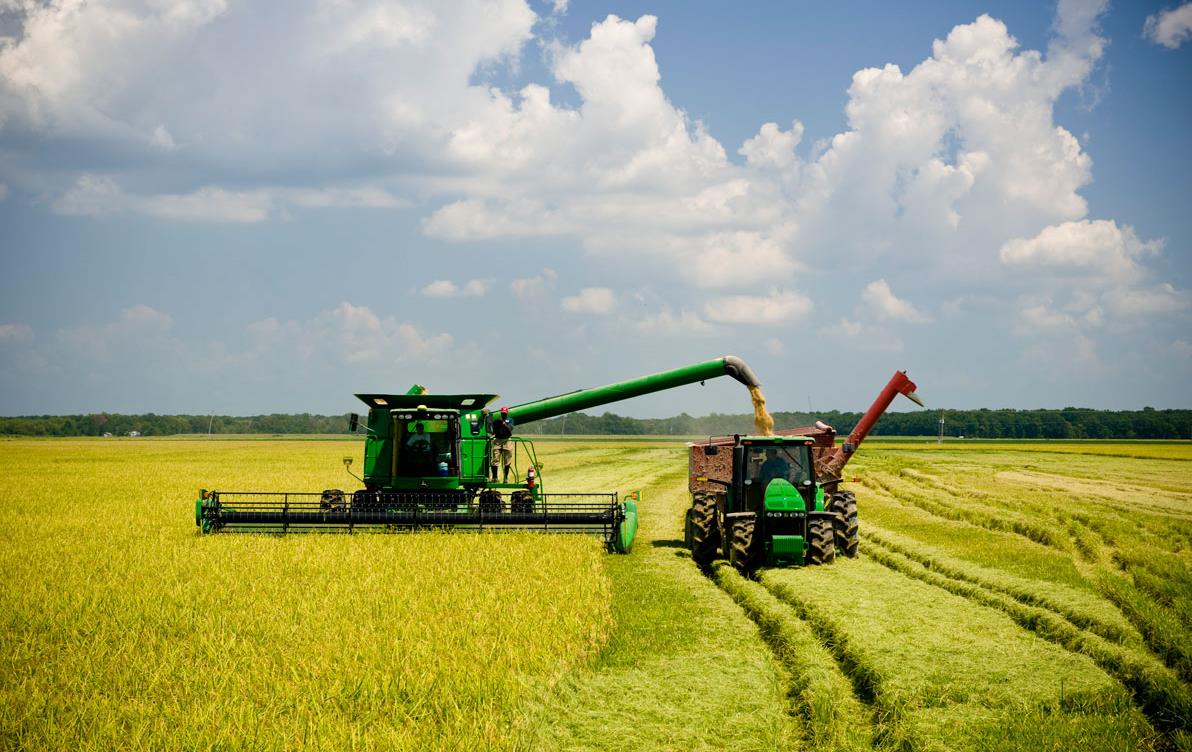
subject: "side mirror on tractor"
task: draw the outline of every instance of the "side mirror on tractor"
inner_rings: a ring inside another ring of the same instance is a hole
[[[349,421],[348,430],[350,433],[354,433],[357,431],[359,423],[359,415],[355,413],[351,413],[349,416]]]

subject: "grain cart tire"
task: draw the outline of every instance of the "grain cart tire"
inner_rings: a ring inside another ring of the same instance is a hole
[[[809,520],[807,527],[807,550],[806,563],[812,565],[820,565],[833,563],[835,557],[834,532],[831,521],[820,518]]]
[[[716,557],[721,541],[721,537],[717,519],[717,511],[715,498],[702,493],[693,494],[693,502],[690,510],[691,530],[691,547],[693,559],[701,566],[708,566]]]
[[[729,531],[730,553],[730,563],[743,574],[749,574],[753,572],[760,566],[762,559],[761,545],[755,540],[756,518],[752,516],[733,519]]]
[[[503,503],[501,495],[499,491],[489,489],[481,492],[478,497],[478,501],[479,513],[487,515],[497,515],[502,513],[503,509]]]
[[[512,493],[510,501],[511,511],[516,514],[528,514],[534,512],[534,501],[532,493],[528,491],[520,490]]]
[[[859,527],[857,505],[855,495],[850,491],[844,491],[832,495],[829,503],[828,510],[836,514],[836,519],[834,524],[836,552],[847,557],[857,557],[859,545]]]

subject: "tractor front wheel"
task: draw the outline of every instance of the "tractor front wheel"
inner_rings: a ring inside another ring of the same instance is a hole
[[[692,507],[689,512],[691,529],[691,547],[693,559],[701,566],[709,566],[715,558],[720,545],[721,537],[717,521],[717,512],[715,499],[705,494],[694,494]]]
[[[755,539],[756,518],[751,516],[733,519],[730,528],[729,538],[730,546],[730,563],[744,575],[752,574],[761,564],[761,547]]]
[[[859,544],[859,529],[857,505],[855,495],[850,491],[843,491],[832,495],[827,509],[837,515],[834,525],[835,537],[835,547],[837,552],[850,558],[857,556]]]
[[[807,545],[806,564],[820,565],[833,563],[835,557],[834,530],[830,520],[819,518],[808,521],[807,528]]]

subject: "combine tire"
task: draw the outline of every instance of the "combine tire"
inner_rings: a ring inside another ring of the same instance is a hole
[[[516,491],[511,494],[511,512],[517,514],[530,514],[534,512],[534,502],[532,493],[528,491]]]
[[[756,517],[751,516],[732,519],[729,533],[730,549],[730,563],[743,574],[748,575],[755,571],[762,563],[761,547],[755,540]]]
[[[352,495],[351,508],[353,512],[359,512],[363,513],[381,511],[377,493],[372,491],[362,489],[355,491]]]
[[[717,522],[717,510],[714,498],[698,492],[693,497],[693,505],[689,512],[691,527],[691,547],[693,559],[701,566],[709,566],[716,557],[721,540],[720,531]]]
[[[324,512],[346,512],[347,506],[344,491],[337,489],[329,489],[322,492],[320,500],[320,510]]]
[[[832,495],[827,509],[837,515],[834,525],[835,537],[835,547],[837,552],[850,558],[857,556],[859,544],[859,529],[857,505],[855,495],[850,491],[843,491]]]
[[[497,515],[502,513],[503,509],[503,504],[500,492],[492,489],[480,492],[478,499],[479,510],[481,514],[490,515]]]
[[[807,529],[807,547],[806,564],[820,565],[833,563],[835,556],[834,533],[831,521],[824,519],[813,519],[808,522]]]

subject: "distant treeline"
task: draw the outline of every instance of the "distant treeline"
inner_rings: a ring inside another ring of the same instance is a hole
[[[1069,407],[1061,410],[927,410],[886,414],[871,433],[876,436],[934,436],[939,432],[939,419],[944,417],[944,435],[972,438],[1041,439],[1192,439],[1192,409],[1157,410],[1149,407],[1139,411],[1108,411]],[[126,436],[133,432],[145,436],[196,434],[345,434],[348,423],[347,415],[277,414],[245,417],[190,415],[127,415],[99,413],[93,415],[0,417],[0,435],[49,436]],[[726,435],[752,431],[752,414],[714,414],[698,418],[686,414],[664,419],[635,419],[606,412],[600,416],[578,413],[518,427],[518,433],[534,435],[585,434],[631,435]],[[843,436],[860,420],[860,412],[831,411],[819,414],[774,412],[777,429],[809,425],[818,419],[836,427]]]

